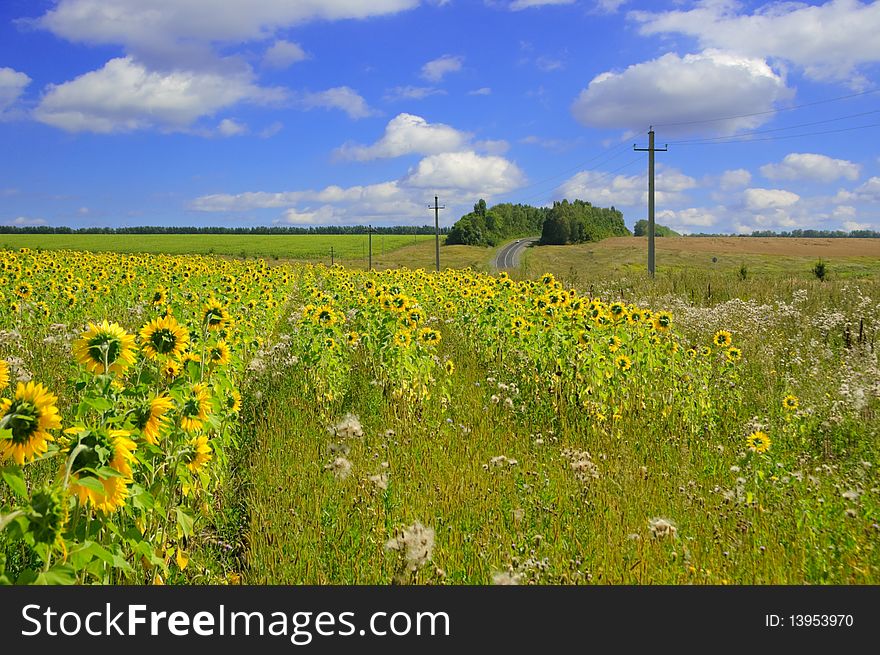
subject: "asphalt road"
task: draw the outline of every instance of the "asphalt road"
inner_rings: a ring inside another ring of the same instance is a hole
[[[533,238],[527,238],[519,239],[502,247],[499,251],[494,262],[495,268],[499,270],[507,270],[517,268],[520,256],[526,247],[540,239],[535,237]]]

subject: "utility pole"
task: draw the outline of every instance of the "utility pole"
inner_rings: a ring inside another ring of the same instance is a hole
[[[331,266],[333,266],[335,262],[334,261],[334,248],[331,244]]]
[[[648,270],[651,277],[653,278],[655,274],[655,176],[654,153],[658,151],[666,152],[668,147],[659,148],[655,148],[654,143],[655,134],[652,125],[649,129],[649,144],[648,148],[637,148],[634,143],[634,151],[645,151],[649,152],[648,159]]]
[[[434,210],[435,214],[435,247],[436,271],[440,272],[440,241],[439,218],[439,210],[445,209],[445,205],[442,206],[438,205],[438,196],[435,195],[434,200],[434,206],[429,205],[428,208]]]
[[[368,245],[369,243],[368,250],[369,254],[368,267],[368,271],[371,271],[373,267],[372,266],[372,228],[370,224],[368,227]]]

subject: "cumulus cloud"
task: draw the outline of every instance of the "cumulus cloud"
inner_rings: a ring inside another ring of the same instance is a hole
[[[695,37],[702,47],[720,48],[755,58],[781,58],[803,68],[806,74],[815,79],[848,80],[856,85],[862,85],[864,80],[858,71],[860,67],[880,61],[880,40],[876,36],[880,31],[880,2],[861,3],[856,0],[833,0],[817,6],[797,2],[773,2],[755,9],[753,13],[741,13],[742,5],[738,2],[704,0],[691,9],[656,12],[634,11],[628,16],[640,24],[640,32],[645,35],[664,34],[682,34]]]
[[[492,91],[490,87],[480,87],[482,88],[475,89],[468,92],[468,95],[481,96],[486,96],[491,95]]]
[[[725,170],[720,177],[719,185],[722,190],[728,190],[745,187],[751,182],[752,175],[748,170],[744,169]]]
[[[407,186],[438,191],[452,189],[487,196],[492,196],[510,191],[523,184],[525,177],[522,171],[515,164],[504,158],[494,155],[479,155],[472,151],[446,152],[424,157],[405,179]]]
[[[609,178],[608,174],[597,171],[581,171],[558,186],[557,193],[564,197],[571,199],[577,198],[588,201],[598,206],[644,207],[647,203],[647,184],[644,175],[619,175]],[[673,168],[660,168],[655,178],[655,200],[658,204],[679,203],[685,199],[684,192],[697,186],[697,180]]]
[[[208,72],[177,71],[161,72],[151,71],[129,56],[110,60],[100,69],[86,73],[70,81],[57,85],[49,85],[34,113],[36,120],[72,132],[90,131],[100,133],[109,133],[151,128],[167,130],[184,130],[198,119],[239,102],[264,103],[277,102],[285,96],[280,89],[258,87],[245,73],[224,75]]]
[[[778,189],[754,188],[748,188],[743,193],[743,197],[746,208],[753,211],[762,211],[770,209],[774,209],[790,207],[800,200],[800,195],[786,190]]]
[[[656,213],[656,221],[679,232],[686,233],[705,230],[696,230],[693,228],[702,228],[714,226],[718,223],[719,219],[717,210],[702,208],[692,207],[687,209],[675,210],[663,210]]]
[[[525,9],[553,5],[566,5],[573,4],[576,0],[514,0],[509,6],[510,9],[514,11],[519,11]]]
[[[460,71],[463,65],[464,57],[460,56],[444,55],[426,63],[422,66],[421,73],[421,77],[431,82],[436,83],[442,80],[449,73]]]
[[[189,205],[190,210],[208,212],[239,212],[273,209],[283,210],[277,220],[286,223],[326,223],[411,222],[425,216],[425,199],[433,193],[440,193],[449,210],[447,217],[458,216],[479,197],[489,199],[494,195],[512,190],[524,182],[524,175],[515,164],[499,156],[479,155],[471,150],[427,156],[400,179],[372,184],[344,187],[333,185],[317,190],[301,190],[277,192],[248,192],[233,194],[218,193],[195,198]]]
[[[327,109],[339,109],[345,112],[350,118],[359,119],[376,115],[376,111],[370,108],[366,101],[359,93],[347,86],[340,86],[317,92],[305,92],[300,95],[298,101],[301,106],[306,109],[322,108]]]
[[[337,149],[335,154],[338,158],[365,161],[381,158],[397,157],[409,154],[433,154],[461,149],[470,139],[472,135],[441,123],[430,124],[422,117],[406,113],[400,113],[387,124],[383,137],[374,144],[367,146],[355,144],[346,144]]]
[[[11,225],[23,227],[46,225],[47,221],[43,218],[39,218],[22,216],[19,216],[14,219],[5,221],[7,225]]]
[[[29,76],[24,73],[19,72],[7,67],[0,67],[0,117],[8,109],[14,105],[23,93],[25,88],[30,84],[31,80]]]
[[[278,69],[283,69],[308,58],[307,53],[296,43],[283,40],[277,40],[266,51],[263,58],[263,63],[266,67]]]
[[[853,180],[858,179],[861,167],[857,164],[847,160],[831,158],[825,155],[809,153],[789,153],[781,163],[763,165],[760,169],[762,175],[771,180],[808,180],[822,182],[830,182],[842,178]]]
[[[201,52],[215,44],[269,40],[281,29],[316,20],[362,19],[396,13],[419,6],[419,0],[373,0],[366,2],[347,0],[226,0],[212,4],[207,11],[204,0],[60,0],[35,23],[70,41],[94,44],[122,45],[145,60],[161,59],[166,65],[173,61],[182,66],[180,56]]]
[[[420,100],[433,95],[446,95],[446,90],[430,87],[409,85],[407,86],[398,86],[387,90],[383,100],[390,102],[394,102],[402,100]]]
[[[703,53],[680,56],[671,52],[656,59],[630,66],[621,72],[605,72],[595,77],[573,103],[572,112],[576,119],[585,125],[608,128],[642,129],[649,125],[671,124],[663,128],[667,133],[718,130],[725,133],[755,127],[769,119],[769,115],[732,118],[707,124],[698,122],[723,116],[734,116],[772,110],[777,102],[792,96],[783,79],[765,61],[707,49]],[[694,125],[670,125],[696,121]]]
[[[235,120],[226,118],[219,123],[217,130],[220,135],[225,137],[238,136],[248,133],[248,129],[247,125],[235,121]]]

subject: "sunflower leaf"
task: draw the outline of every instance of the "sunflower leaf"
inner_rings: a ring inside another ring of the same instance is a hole
[[[89,476],[82,476],[75,481],[79,485],[100,493],[104,495],[105,489],[101,482],[96,478]]]
[[[0,469],[0,475],[9,486],[15,494],[23,499],[27,499],[28,497],[27,487],[20,470],[16,467],[12,466],[8,466]]]
[[[192,535],[194,522],[195,519],[182,508],[180,507],[175,508],[177,519],[177,524],[184,537],[188,537]]]

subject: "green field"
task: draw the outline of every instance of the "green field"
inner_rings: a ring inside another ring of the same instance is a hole
[[[343,260],[367,259],[368,253],[368,235],[199,235],[147,234],[143,235],[63,234],[41,235],[18,234],[14,235],[0,235],[0,248],[18,249],[23,248],[54,250],[60,249],[99,252],[188,254],[212,254],[242,257],[258,257],[280,259],[292,259],[330,262],[332,246],[335,258]],[[373,257],[379,257],[405,246],[434,239],[432,235],[373,235]]]

